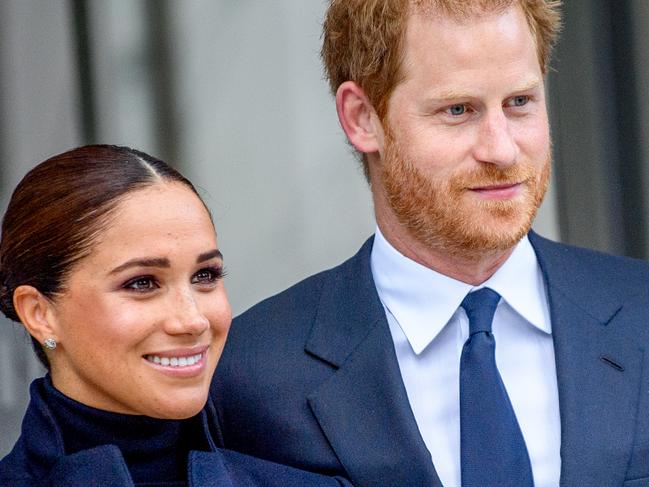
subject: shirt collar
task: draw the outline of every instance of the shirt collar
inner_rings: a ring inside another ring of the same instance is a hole
[[[452,317],[467,294],[475,288],[489,287],[499,293],[505,302],[530,324],[546,333],[551,334],[551,326],[543,277],[531,244],[526,236],[518,243],[510,256],[491,278],[478,287],[447,277],[404,256],[385,239],[377,227],[371,255],[371,267],[378,294],[387,311],[392,314],[403,331],[415,353],[419,354],[431,343]]]

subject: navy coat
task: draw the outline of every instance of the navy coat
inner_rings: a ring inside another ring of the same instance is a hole
[[[105,445],[68,455],[64,453],[59,429],[46,403],[40,395],[39,390],[33,385],[31,389],[31,399],[23,421],[21,435],[13,449],[0,463],[0,486],[23,487],[90,487],[132,487],[134,484],[119,448],[113,445]],[[232,487],[304,487],[319,486],[324,487],[351,486],[347,481],[330,478],[262,460],[231,451],[215,449],[208,425],[212,422],[213,408],[209,401],[202,415],[205,436],[212,447],[212,452],[194,451],[190,453],[188,461],[188,485],[192,487],[207,486]]]
[[[441,486],[440,482],[409,405],[384,310],[377,294],[370,269],[371,238],[354,257],[337,267],[311,277],[284,292],[257,305],[234,320],[213,384],[220,439],[224,447],[315,471],[345,475],[358,486]],[[546,284],[552,321],[561,419],[561,487],[649,486],[649,342],[649,263],[554,243],[531,232],[529,237],[537,255]]]

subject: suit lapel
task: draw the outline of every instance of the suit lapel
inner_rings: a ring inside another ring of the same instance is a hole
[[[591,267],[582,268],[576,255],[532,234],[530,239],[534,246],[546,281],[553,329],[561,420],[561,485],[622,485],[631,453],[643,363],[643,352],[637,344],[637,338],[632,332],[634,325],[632,317],[627,316],[622,300],[611,295],[611,286],[597,284],[607,281],[607,276],[597,276],[598,270]]]
[[[353,259],[340,269],[325,286],[315,322],[306,346],[307,352],[317,356],[338,368],[335,374],[308,398],[309,406],[334,450],[355,484],[360,485],[441,485],[433,466],[430,455],[419,432],[406,395],[383,308],[376,292],[370,269],[370,255],[372,244],[371,238]]]

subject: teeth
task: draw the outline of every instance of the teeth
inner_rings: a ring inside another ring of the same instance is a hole
[[[176,357],[160,357],[156,355],[146,355],[145,359],[156,364],[164,366],[179,367],[185,367],[194,365],[202,360],[203,354],[200,353],[192,356]]]

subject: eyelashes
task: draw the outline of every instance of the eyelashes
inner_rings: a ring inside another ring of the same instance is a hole
[[[152,276],[138,276],[138,277],[131,279],[123,284],[121,287],[124,289],[130,290],[143,293],[150,291],[159,287],[155,281],[155,278]]]
[[[194,274],[191,282],[197,284],[209,284],[214,283],[224,277],[226,273],[223,266],[214,266],[212,267],[208,267],[201,269]]]
[[[219,281],[225,277],[227,273],[223,266],[218,265],[216,266],[211,266],[200,269],[193,274],[190,279],[191,284],[206,288],[211,288]],[[161,287],[160,279],[154,275],[141,275],[128,280],[121,285],[121,288],[130,291],[143,294],[155,291]]]

